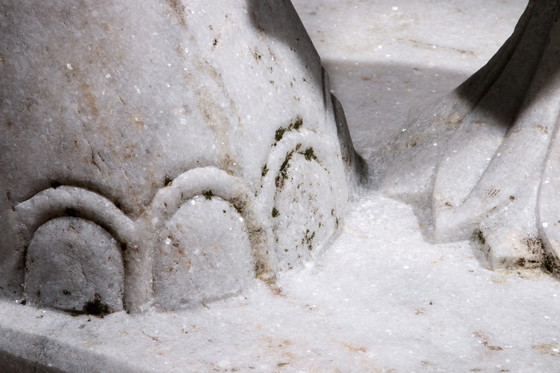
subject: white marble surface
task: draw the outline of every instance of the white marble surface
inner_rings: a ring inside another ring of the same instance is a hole
[[[331,83],[336,94],[344,106],[357,149],[367,158],[370,153],[390,138],[401,128],[410,108],[434,99],[452,90],[479,68],[485,64],[511,33],[516,22],[527,4],[527,0],[474,0],[467,2],[456,0],[375,0],[316,0],[310,1],[296,0],[294,3],[331,77]]]
[[[17,0],[0,1],[0,175],[0,296],[11,299],[23,298],[35,305],[80,313],[95,303],[101,308],[139,312],[154,303],[167,310],[238,294],[255,276],[268,280],[280,269],[302,266],[302,258],[312,257],[330,242],[347,207],[349,194],[345,173],[351,162],[344,163],[337,134],[339,129],[319,58],[293,6],[275,1],[169,1],[137,0],[126,2],[96,1],[71,6],[65,1],[36,3]],[[99,241],[99,237],[114,238],[114,243],[88,246],[88,241]],[[192,208],[199,196],[203,208]]]
[[[557,311],[560,306],[560,282],[537,270],[524,272],[490,272],[469,242],[435,245],[426,242],[410,206],[366,192],[346,219],[342,233],[317,264],[285,275],[273,291],[260,282],[239,296],[195,310],[176,313],[149,313],[132,317],[122,312],[101,319],[84,316],[76,317],[0,302],[0,344],[6,344],[13,330],[51,338],[50,350],[59,353],[50,355],[21,339],[13,349],[37,357],[46,364],[60,365],[55,356],[71,356],[77,351],[89,351],[84,360],[65,360],[63,368],[85,371],[94,364],[113,367],[121,360],[133,371],[170,372],[431,372],[556,372],[560,363],[560,337]],[[367,156],[399,128],[410,106],[446,93],[484,63],[508,35],[526,1],[420,1],[321,1],[299,0],[294,2],[331,74],[334,91],[343,102],[358,149]]]

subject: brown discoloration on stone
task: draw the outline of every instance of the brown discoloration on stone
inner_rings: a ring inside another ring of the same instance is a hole
[[[128,160],[132,159],[136,157],[137,149],[137,148],[136,144],[130,144],[124,147],[124,149],[123,155],[122,155],[124,160]]]
[[[478,340],[478,342],[482,344],[483,346],[492,351],[502,351],[503,349],[504,348],[498,346],[492,345],[489,343],[489,339],[486,335],[481,332],[473,332],[473,337]]]
[[[532,346],[533,350],[543,355],[546,355],[558,358],[560,358],[560,348],[558,344],[559,343],[544,344],[542,343],[538,343]]]
[[[171,9],[173,14],[176,18],[180,26],[186,29],[188,28],[185,17],[186,11],[184,6],[181,0],[166,0],[168,4]]]
[[[145,126],[145,124],[143,120],[142,120],[137,116],[133,116],[132,120],[134,124],[138,126],[138,127],[143,129]]]
[[[522,240],[522,242],[528,252],[534,255],[542,255],[545,253],[544,244],[541,238],[537,236],[529,236]]]
[[[455,112],[449,116],[445,118],[446,123],[452,125],[456,125],[462,122],[463,117],[460,112]]]
[[[548,134],[548,127],[538,124],[536,125],[534,125],[533,128],[534,129],[539,132],[541,132],[545,134]]]
[[[97,117],[99,113],[99,109],[98,109],[96,100],[91,90],[91,85],[90,85],[86,83],[81,83],[79,87],[80,91],[81,92],[84,99],[84,102],[92,116]]]
[[[418,48],[431,50],[435,48],[442,49],[444,49],[464,55],[474,56],[475,55],[473,51],[455,48],[438,45],[437,46],[430,43],[426,43],[422,41],[411,39],[398,38],[397,40],[410,42],[412,45]]]
[[[355,346],[349,343],[343,342],[342,342],[342,345],[346,348],[352,351],[357,352],[365,353],[367,352],[367,348]]]
[[[490,188],[486,190],[485,191],[486,196],[493,198],[498,197],[498,196],[501,192],[501,190],[497,188],[493,187]]]

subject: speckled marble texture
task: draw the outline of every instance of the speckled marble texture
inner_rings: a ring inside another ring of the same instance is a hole
[[[120,311],[102,319],[85,316],[76,317],[0,301],[0,346],[13,357],[9,364],[50,371],[219,372],[485,372],[500,373],[556,371],[560,362],[560,341],[557,311],[560,306],[560,283],[537,269],[490,271],[486,260],[468,240],[450,244],[430,244],[422,234],[424,221],[417,219],[411,207],[368,191],[356,202],[333,246],[319,257],[317,263],[281,276],[273,289],[257,281],[239,296],[191,310],[168,313],[150,312],[133,316]],[[509,36],[527,1],[442,1],[438,0],[324,1],[296,0],[295,5],[331,75],[332,87],[344,106],[357,149],[367,158],[401,130],[410,109],[446,94],[484,64]]]
[[[10,299],[23,299],[32,304],[81,314],[87,310],[140,312],[152,306],[168,310],[200,304],[241,292],[255,277],[271,282],[278,271],[299,267],[327,247],[347,207],[355,157],[349,137],[342,147],[337,133],[346,133],[344,118],[333,99],[319,57],[290,1],[206,2],[155,1],[71,3],[58,1],[40,3],[4,0],[0,5],[1,62],[0,107],[1,134],[0,139],[0,295]]]

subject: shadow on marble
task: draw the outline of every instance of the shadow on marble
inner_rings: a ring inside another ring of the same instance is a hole
[[[371,157],[374,187],[390,196],[408,202],[421,212],[422,220],[433,226],[434,241],[443,242],[471,239],[477,242],[494,269],[535,268],[540,267],[557,274],[560,260],[560,225],[557,214],[559,179],[557,135],[560,112],[560,76],[559,72],[560,30],[558,19],[560,4],[557,0],[530,1],[513,34],[487,64],[457,88],[437,101],[424,107],[409,118],[401,133]]]
[[[352,135],[354,145],[359,153],[367,160],[372,153],[384,146],[404,128],[411,113],[418,111],[421,107],[430,104],[458,86],[469,77],[463,72],[420,65],[401,63],[370,63],[348,60],[324,60],[323,64],[331,77],[331,89],[341,102],[345,110],[349,129]]]

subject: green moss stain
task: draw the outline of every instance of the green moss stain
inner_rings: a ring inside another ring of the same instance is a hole
[[[211,191],[213,190],[206,190],[208,191],[204,191],[202,194],[205,198],[207,200],[212,200],[212,199],[214,195],[215,194]]]
[[[316,233],[315,231],[312,232],[308,229],[307,229],[304,237],[302,240],[302,245],[307,246],[308,251],[312,251],[313,249],[313,241],[315,237]]]
[[[275,141],[278,142],[283,138],[284,134],[286,131],[286,129],[282,127],[281,127],[276,131],[275,136]]]
[[[276,130],[275,137],[275,141],[277,142],[281,141],[285,133],[291,131],[295,130],[299,130],[303,125],[303,119],[299,116],[292,122],[291,122],[287,128],[283,127],[281,127]]]
[[[293,154],[293,152],[289,152],[291,153],[288,153],[284,161],[281,166],[279,171],[282,175],[284,179],[287,178],[287,171],[290,165],[289,166],[289,161],[290,161]]]
[[[552,254],[548,254],[544,256],[542,265],[543,269],[551,274],[556,277],[560,277],[560,266],[559,266],[557,258],[555,258]]]
[[[113,312],[111,308],[106,304],[101,301],[101,296],[96,293],[93,300],[86,302],[83,307],[83,313],[101,317],[101,318]]]
[[[303,120],[301,116],[298,116],[295,121],[290,124],[288,128],[290,130],[299,130],[303,125]]]
[[[285,159],[280,168],[279,173],[276,178],[275,181],[276,187],[279,188],[283,186],[284,185],[284,181],[288,178],[288,170],[290,166],[290,164],[289,163],[293,155],[293,151],[287,154]]]
[[[475,235],[478,240],[478,241],[481,245],[485,245],[486,243],[486,239],[482,231],[480,230],[476,230],[475,233]]]
[[[275,218],[279,216],[280,214],[276,207],[275,206],[272,210],[272,213],[271,214],[273,218]]]
[[[302,153],[307,161],[317,160],[317,158],[315,154],[314,153],[314,149],[311,147],[309,147]]]

